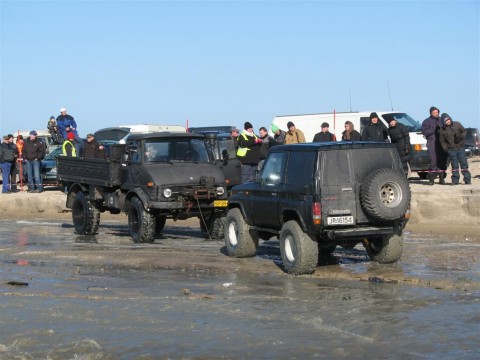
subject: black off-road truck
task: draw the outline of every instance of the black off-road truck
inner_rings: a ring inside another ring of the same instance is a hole
[[[315,270],[319,255],[330,255],[338,245],[349,249],[362,242],[371,260],[382,263],[396,262],[401,256],[403,251],[401,235],[410,213],[409,209],[411,196],[409,186],[403,171],[400,159],[394,145],[386,143],[348,142],[318,143],[277,146],[271,149],[264,165],[255,182],[234,187],[229,200],[225,229],[225,244],[229,255],[236,257],[254,256],[260,239],[267,240],[276,235],[279,239],[283,266],[288,273],[295,274],[311,273]]]
[[[95,234],[98,230],[101,212],[108,211],[114,214],[126,211],[131,236],[134,242],[153,242],[155,234],[162,230],[167,218],[180,220],[198,216],[204,225],[205,231],[213,238],[222,238],[227,202],[226,184],[221,170],[212,163],[208,153],[203,135],[184,133],[151,133],[147,134],[133,134],[128,137],[127,144],[111,145],[109,160],[59,156],[57,179],[69,188],[66,206],[72,209],[73,223],[78,234]]]

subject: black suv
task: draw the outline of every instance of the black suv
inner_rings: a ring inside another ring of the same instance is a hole
[[[401,257],[403,250],[401,234],[409,216],[411,192],[403,171],[400,159],[394,145],[388,143],[346,142],[286,145],[272,148],[255,182],[237,186],[232,189],[225,226],[225,243],[229,255],[236,257],[254,256],[260,239],[267,240],[276,234],[279,238],[281,254],[285,270],[293,275],[314,272],[319,257],[331,254],[337,245],[350,249],[361,241],[372,261],[383,263],[393,263]]]
[[[480,155],[480,137],[478,128],[466,128],[465,147],[466,149],[470,149],[472,153],[472,155]]]

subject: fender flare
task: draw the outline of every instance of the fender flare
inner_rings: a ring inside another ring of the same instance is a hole
[[[136,187],[128,192],[126,195],[123,211],[127,212],[129,207],[130,207],[130,200],[134,197],[138,197],[142,203],[143,206],[146,211],[150,210],[148,206],[149,201],[149,197],[146,193],[144,189],[140,187]]]
[[[74,201],[77,193],[82,192],[88,192],[88,187],[80,183],[75,183],[70,186],[67,195],[66,207],[68,208],[72,208],[73,204]]]

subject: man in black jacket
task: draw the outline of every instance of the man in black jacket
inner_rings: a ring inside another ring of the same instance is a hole
[[[452,185],[456,185],[459,184],[460,175],[459,174],[459,164],[465,184],[471,184],[471,174],[468,169],[468,164],[465,152],[465,139],[466,131],[460,122],[454,121],[451,118],[447,113],[443,113],[441,116],[442,123],[444,124],[439,131],[439,139],[442,149],[447,153],[452,165]]]
[[[361,141],[368,141],[387,142],[388,135],[387,130],[379,120],[378,114],[374,112],[370,114],[370,124],[364,128],[362,132],[362,136]]]
[[[433,106],[429,110],[430,116],[422,122],[422,133],[425,137],[427,141],[427,147],[430,164],[429,163],[428,173],[429,185],[434,185],[434,180],[437,175],[439,176],[439,184],[445,184],[444,180],[446,168],[447,156],[446,152],[442,148],[439,139],[439,131],[442,126],[442,123],[439,114],[439,109]]]
[[[396,119],[392,118],[389,124],[390,126],[388,130],[391,142],[396,146],[399,155],[402,162],[403,167],[406,173],[408,173],[408,162],[412,159],[413,155],[411,151],[411,146],[409,133],[409,129],[405,126],[397,121]]]
[[[92,133],[88,133],[86,138],[86,142],[84,144],[83,148],[82,157],[89,158],[98,158],[105,159],[106,157],[104,146],[100,144],[94,139],[94,135]]]
[[[10,141],[8,136],[4,136],[3,141],[0,145],[0,163],[1,165],[3,182],[2,187],[2,193],[11,193],[10,183],[11,171],[13,165],[17,156],[16,151],[16,147]]]
[[[313,142],[327,142],[336,141],[336,139],[335,135],[329,132],[329,125],[327,122],[323,122],[321,126],[322,131],[318,133],[316,133],[313,139]]]
[[[42,182],[40,171],[41,167],[41,160],[43,160],[45,156],[46,151],[45,146],[42,142],[37,139],[37,133],[35,130],[31,130],[28,138],[24,143],[22,156],[26,163],[28,179],[28,192],[37,193],[43,191],[43,187]]]

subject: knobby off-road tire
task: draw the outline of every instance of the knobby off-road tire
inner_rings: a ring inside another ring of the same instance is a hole
[[[83,192],[78,192],[75,197],[72,208],[72,218],[76,233],[82,235],[92,235],[96,233],[98,229],[100,220],[100,212],[98,208],[92,202],[88,200]]]
[[[224,240],[229,255],[238,258],[255,256],[259,241],[257,232],[250,229],[250,226],[246,223],[240,210],[238,209],[232,209],[228,211],[225,221]]]
[[[128,221],[130,234],[134,242],[139,243],[150,243],[154,241],[154,237],[156,228],[156,220],[155,215],[150,213],[145,210],[142,203],[140,199],[136,197],[131,199],[128,214]]]
[[[215,212],[210,215],[200,219],[200,226],[202,234],[205,239],[220,239],[224,238],[225,220],[225,215],[220,213]]]
[[[371,239],[366,239],[363,243],[364,246],[370,259],[373,261],[384,264],[393,263],[399,260],[403,253],[403,241],[401,236],[395,235],[390,235]]]
[[[411,194],[407,179],[404,175],[391,169],[383,168],[374,171],[367,176],[362,185],[360,198],[362,207],[368,215],[378,220],[385,221],[397,220],[403,218],[410,204]]]
[[[155,234],[160,234],[162,231],[166,223],[166,217],[161,215],[159,215],[155,217],[157,218],[156,219]]]
[[[304,232],[296,221],[292,220],[284,224],[280,232],[280,250],[284,268],[290,274],[296,275],[313,273],[316,267],[318,260],[318,244],[314,239]]]

